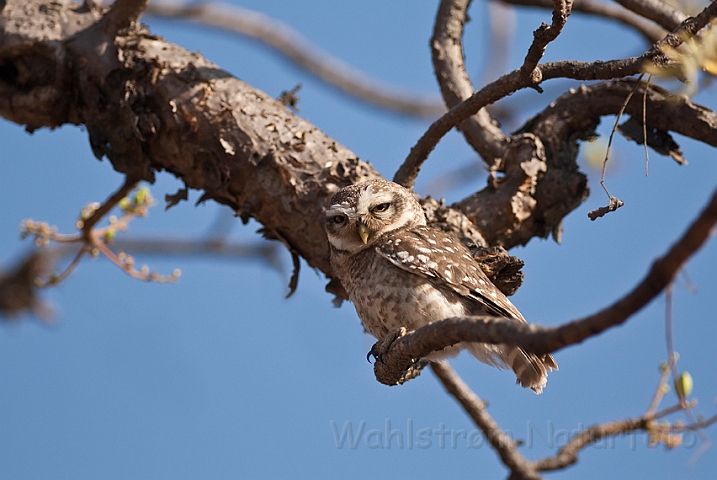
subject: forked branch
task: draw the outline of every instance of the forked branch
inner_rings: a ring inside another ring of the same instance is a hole
[[[651,444],[663,443],[669,449],[681,444],[683,432],[701,429],[717,422],[717,415],[685,425],[681,422],[670,423],[666,421],[656,422],[671,414],[691,408],[696,402],[683,402],[682,398],[676,405],[654,412],[667,390],[666,382],[669,376],[663,374],[658,384],[655,396],[648,411],[643,416],[594,425],[577,433],[554,455],[535,461],[529,461],[519,451],[516,444],[499,426],[487,411],[487,405],[471,390],[454,370],[445,362],[431,363],[431,368],[448,392],[456,399],[483,434],[488,442],[500,457],[502,462],[510,471],[510,479],[524,479],[529,480],[541,478],[538,472],[560,470],[577,463],[579,451],[605,438],[644,430],[649,436]]]
[[[646,52],[639,57],[603,62],[588,62],[562,61],[537,65],[530,76],[526,77],[521,68],[507,74],[476,92],[469,98],[452,108],[444,115],[433,123],[413,147],[393,178],[395,182],[410,188],[414,184],[421,166],[428,156],[445,134],[479,110],[521,89],[535,85],[534,79],[538,78],[542,81],[559,77],[583,80],[613,79],[641,73],[645,64],[663,56],[663,49],[667,47],[676,48],[687,38],[706,26],[717,14],[717,2],[713,2],[695,17],[686,19],[677,29],[655,44]]]

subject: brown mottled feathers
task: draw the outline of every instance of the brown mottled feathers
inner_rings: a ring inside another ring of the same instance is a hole
[[[331,249],[332,268],[341,281],[368,332],[381,340],[391,329],[402,326],[412,330],[435,321],[457,316],[489,314],[526,322],[515,306],[489,280],[469,252],[459,241],[443,231],[427,226],[422,208],[410,191],[392,182],[373,180],[345,187],[332,198],[325,214],[325,224]],[[494,366],[511,368],[515,372],[518,383],[540,394],[547,381],[547,373],[558,366],[551,355],[539,357],[515,347],[477,343],[467,343],[427,357],[431,360],[456,353],[458,348],[465,348],[481,361]]]

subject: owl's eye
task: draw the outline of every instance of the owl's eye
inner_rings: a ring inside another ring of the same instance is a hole
[[[344,215],[337,215],[332,218],[333,222],[337,224],[341,224],[345,222],[346,220],[346,216]]]
[[[390,203],[388,201],[387,203],[383,203],[376,206],[372,209],[373,212],[378,213],[384,212],[390,207]]]

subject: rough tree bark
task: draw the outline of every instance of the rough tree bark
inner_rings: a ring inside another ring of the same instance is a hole
[[[265,236],[281,241],[292,253],[331,277],[327,244],[321,218],[326,199],[346,184],[381,176],[369,164],[274,99],[244,83],[202,57],[162,40],[134,21],[147,3],[142,0],[119,0],[110,14],[89,0],[80,6],[67,0],[0,0],[0,115],[31,130],[68,124],[85,125],[95,157],[108,159],[115,170],[127,176],[128,184],[140,180],[151,182],[162,169],[178,177],[187,187],[203,191],[201,201],[212,200],[231,207],[245,223],[252,217],[263,225]],[[559,34],[573,5],[570,1],[554,0],[553,24],[540,26],[522,67],[474,93],[463,65],[461,38],[468,0],[442,1],[434,35],[434,65],[449,112],[431,126],[395,177],[410,186],[433,146],[450,129],[460,124],[467,138],[493,168],[487,187],[449,208],[429,199],[423,202],[430,221],[482,247],[521,245],[534,237],[559,236],[561,220],[588,196],[587,181],[577,166],[578,141],[592,137],[601,117],[619,112],[630,94],[635,95],[624,111],[642,121],[642,98],[645,102],[645,124],[652,137],[668,138],[671,130],[717,147],[717,116],[713,111],[634,80],[617,79],[568,92],[510,136],[505,134],[482,108],[521,88],[539,88],[542,81],[549,78],[608,79],[639,73],[645,61],[664,62],[665,58],[656,46],[640,57],[603,63],[561,62],[538,64],[546,47]],[[584,339],[622,321],[661,291],[686,260],[709,234],[717,217],[717,195],[696,223],[701,234],[688,237],[689,250],[680,242],[657,265],[637,289],[611,308],[624,317],[608,309],[585,319],[550,330],[525,325],[519,331],[503,328],[500,319],[449,319],[423,328],[397,341],[386,357],[386,383],[395,383],[416,360],[428,351],[466,339],[521,345],[535,352],[551,351]],[[693,19],[650,2],[622,1],[626,8],[659,22],[661,26],[694,34],[717,15],[714,3]],[[446,386],[484,429],[497,430],[479,398],[470,396],[445,365],[433,366]],[[506,293],[513,293],[520,280],[515,261],[500,251],[484,249],[480,253],[488,271]],[[538,471],[556,468],[557,463],[527,464],[512,445],[494,444],[514,478],[537,478]],[[683,40],[678,31],[662,41],[675,46]],[[629,429],[649,428],[645,419],[630,422]],[[29,275],[20,267],[15,276],[23,279]],[[561,466],[575,461],[573,456],[566,456]],[[334,285],[330,291],[342,295],[340,287]]]

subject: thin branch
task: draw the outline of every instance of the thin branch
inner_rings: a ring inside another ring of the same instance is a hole
[[[679,404],[659,412],[653,417],[644,416],[596,425],[583,430],[576,435],[554,456],[533,462],[532,467],[539,471],[551,471],[563,469],[577,462],[579,451],[603,438],[625,434],[640,430],[647,432],[655,442],[661,441],[669,448],[676,446],[680,442],[673,443],[669,437],[684,431],[704,428],[717,422],[717,415],[704,421],[688,425],[673,425],[663,426],[655,424],[653,420],[684,409],[684,407]]]
[[[712,235],[717,218],[717,189],[707,206],[666,254],[656,260],[645,278],[631,291],[612,305],[590,316],[555,327],[545,327],[533,324],[523,324],[510,319],[488,316],[459,317],[451,318],[424,326],[396,340],[382,356],[383,362],[374,363],[374,372],[379,382],[391,385],[396,383],[404,371],[420,359],[435,351],[464,341],[517,346],[539,355],[554,352],[567,346],[579,343],[612,327],[620,325],[645,306],[670,284],[685,263],[705,242]]]
[[[525,79],[520,68],[507,74],[476,92],[468,99],[452,108],[432,124],[413,147],[404,162],[394,176],[395,182],[407,187],[412,187],[423,163],[442,137],[457,125],[480,109],[518,90],[531,86],[536,77],[540,76],[542,80],[563,77],[584,80],[611,79],[641,73],[644,63],[662,55],[662,49],[666,46],[675,48],[683,42],[685,35],[692,35],[705,26],[717,15],[717,2],[713,2],[695,17],[687,19],[676,30],[654,45],[643,56],[605,62],[587,62],[565,61],[555,62],[539,65],[530,77]]]
[[[134,189],[139,182],[139,180],[127,176],[122,186],[114,193],[92,213],[90,217],[82,221],[80,228],[88,242],[91,236],[92,230],[97,223],[105,216],[124,198]]]
[[[90,246],[87,244],[83,244],[78,251],[77,250],[72,260],[63,271],[58,274],[51,274],[48,279],[44,281],[38,276],[39,281],[37,286],[40,288],[47,288],[58,284],[64,281],[75,269],[81,260],[90,250]]]
[[[640,82],[644,75],[642,73],[635,83],[634,87],[629,93],[616,116],[616,120],[610,133],[604,159],[602,164],[602,168],[600,184],[608,197],[609,201],[608,206],[599,208],[595,210],[588,212],[588,217],[593,221],[598,218],[603,216],[609,212],[615,211],[624,205],[624,202],[618,198],[611,195],[606,185],[605,180],[610,151],[615,132],[618,130],[619,123],[626,108],[634,94],[640,85]],[[645,122],[645,118],[643,114],[643,125]],[[645,89],[645,97],[647,92],[647,86]]]
[[[672,424],[656,423],[655,420],[693,407],[696,402],[682,402],[655,413],[656,408],[666,391],[666,381],[669,376],[669,368],[664,369],[654,398],[648,411],[640,417],[616,421],[595,425],[581,431],[571,438],[555,455],[536,461],[527,461],[517,449],[515,442],[503,432],[499,426],[487,412],[486,405],[462,380],[446,362],[430,363],[432,369],[449,393],[458,401],[498,454],[503,462],[511,471],[510,479],[529,479],[540,478],[537,472],[560,470],[577,463],[579,451],[604,438],[625,434],[639,430],[649,433],[651,441],[664,443],[668,448],[676,446],[681,440],[679,434],[684,431],[699,430],[717,422],[717,414],[705,420],[684,425],[680,422]]]
[[[137,21],[142,13],[146,8],[150,0],[115,0],[109,10],[102,18],[101,22],[105,32],[112,37],[116,36],[119,31],[127,28]]]
[[[653,75],[648,75],[648,78],[646,82],[642,100],[642,122],[643,144],[645,155],[645,174],[647,178],[649,171],[649,155],[647,138],[647,118],[646,113],[647,97],[647,93],[650,87],[650,82]]]
[[[619,435],[646,428],[646,421],[642,418],[634,418],[606,423],[593,426],[581,431],[576,435],[554,456],[533,462],[533,467],[539,471],[550,471],[563,469],[576,463],[578,459],[578,452],[582,449],[590,445],[603,438]]]
[[[667,30],[673,30],[682,22],[687,18],[687,15],[676,8],[669,3],[661,0],[615,0],[617,3],[643,17],[653,21]]]
[[[662,374],[655,394],[650,406],[645,414],[640,417],[596,425],[581,431],[553,456],[532,463],[535,468],[540,471],[556,470],[563,469],[577,462],[578,458],[578,451],[603,438],[630,433],[639,430],[647,432],[651,443],[662,443],[668,448],[672,448],[678,445],[682,440],[679,434],[687,430],[693,430],[705,427],[717,421],[717,415],[704,422],[693,422],[687,426],[679,422],[672,424],[665,422],[657,423],[656,420],[677,412],[691,409],[696,405],[696,401],[687,402],[682,399],[675,405],[655,413],[657,407],[664,396],[670,390],[665,383],[669,377],[670,367],[666,365],[662,370]],[[670,364],[674,364],[675,358],[673,355],[670,359]]]
[[[548,43],[558,36],[569,14],[571,2],[564,0],[556,0],[552,26],[542,25],[535,33],[535,40],[531,46],[522,67],[488,85],[461,103],[455,105],[445,114],[430,126],[424,135],[419,140],[394,176],[393,181],[410,189],[414,184],[422,164],[441,138],[454,127],[462,123],[488,105],[520,89],[530,86],[537,86],[541,80],[540,72],[533,71],[542,56]],[[445,0],[440,7],[432,43],[435,69],[439,79],[445,70],[452,72],[451,83],[457,88],[465,89],[471,84],[466,75],[462,58],[463,54],[460,42],[469,1],[455,1]],[[471,143],[485,159],[495,157],[504,150],[507,139],[494,124],[489,135],[482,134],[480,139]],[[445,98],[454,99],[464,97],[449,91],[450,84],[441,82],[441,88]],[[480,122],[484,125],[492,125],[492,121],[486,112]],[[493,153],[486,153],[488,144],[493,145]],[[451,48],[449,44],[458,42],[456,47]],[[446,60],[440,61],[442,56],[446,56]]]
[[[529,79],[533,83],[532,87],[542,91],[538,86],[542,79],[541,73],[534,70],[543,56],[549,43],[556,39],[561,32],[571,12],[572,4],[572,0],[554,0],[554,5],[552,19],[552,23],[550,26],[544,23],[533,33],[534,37],[533,41],[527,52],[523,65],[520,68],[523,77]]]
[[[432,59],[434,70],[444,101],[449,108],[453,107],[471,96],[474,92],[474,88],[466,71],[462,41],[465,24],[468,20],[467,11],[472,0],[442,0],[438,10],[431,43]],[[488,165],[492,165],[496,159],[502,157],[508,138],[497,123],[485,109],[481,109],[458,125],[466,140]]]
[[[610,19],[620,23],[633,29],[639,33],[652,44],[665,36],[667,31],[645,20],[640,16],[627,9],[607,3],[600,2],[589,0],[575,0],[572,6],[572,12],[588,14]],[[519,6],[545,8],[553,8],[554,4],[552,0],[500,0],[502,3]]]
[[[660,418],[655,413],[664,396],[666,395],[669,390],[666,383],[670,375],[670,368],[668,365],[664,365],[661,369],[661,377],[651,403],[644,417],[651,418]],[[674,363],[674,357],[670,357],[669,362]]]
[[[495,449],[504,465],[511,470],[511,478],[534,479],[540,478],[535,468],[518,451],[515,442],[507,435],[487,412],[486,405],[463,381],[447,363],[443,362],[430,363],[433,371],[449,393],[458,401],[482,432],[489,443]]]
[[[147,14],[158,16],[183,19],[199,24],[211,26],[258,40],[300,67],[313,74],[321,80],[347,94],[376,106],[414,116],[435,117],[444,113],[446,109],[438,99],[420,99],[418,94],[406,94],[404,89],[394,88],[383,85],[317,47],[288,26],[269,17],[254,11],[225,4],[209,3],[194,5],[182,5],[165,3],[152,4],[147,9]]]

